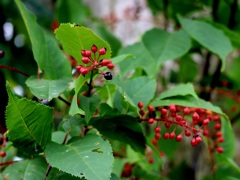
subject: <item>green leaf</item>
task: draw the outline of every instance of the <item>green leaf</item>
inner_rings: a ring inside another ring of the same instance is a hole
[[[131,59],[130,57],[123,61],[119,63],[119,66],[121,74],[125,76],[126,75],[133,70],[139,67],[141,67],[147,73],[149,77],[154,77],[154,75],[153,71],[156,70],[156,62],[145,47],[142,42],[139,42],[132,45],[128,46],[125,47],[120,50],[119,55],[130,54],[134,55],[133,56]]]
[[[100,100],[99,96],[92,96],[90,97],[80,96],[80,108],[82,108],[84,110],[85,114],[85,121],[88,123],[91,118],[93,114],[95,114],[97,108],[100,102]]]
[[[185,32],[181,30],[173,33],[169,33],[165,31],[155,28],[149,31],[148,31],[143,35],[142,40],[143,43],[155,61],[157,61],[157,66],[156,68],[165,61],[170,60],[174,60],[174,59],[183,55],[188,52],[191,46],[191,43],[190,38]]]
[[[56,131],[52,133],[52,141],[58,143],[58,144],[62,144],[66,135],[67,134],[61,131]],[[67,137],[67,141],[66,142],[72,137],[69,135]]]
[[[6,122],[8,130],[8,136],[10,141],[13,142],[14,146],[23,150],[27,152],[33,153],[37,153],[35,146],[41,146],[42,149],[44,149],[47,143],[51,140],[51,136],[53,116],[53,109],[41,104],[32,101],[24,98],[17,98],[12,92],[8,84],[7,85],[7,90],[9,98],[8,105],[6,109]]]
[[[42,99],[46,99],[49,101],[53,99],[53,98],[57,98],[63,92],[68,88],[68,85],[71,80],[70,78],[66,78],[55,80],[38,79],[37,77],[33,76],[29,78],[28,78],[26,82],[27,85],[30,89],[34,96],[35,95],[37,98]]]
[[[225,63],[227,55],[233,50],[231,43],[224,33],[220,30],[208,23],[196,20],[189,20],[184,18],[180,16],[178,16],[178,18],[185,31],[194,39],[203,46],[212,52],[218,55],[222,61],[222,70],[224,70],[226,62]]]
[[[140,152],[144,155],[146,141],[142,131],[142,129],[137,119],[131,116],[127,115],[119,115],[117,116],[108,116],[104,117],[92,118],[89,123],[91,125],[98,129],[102,135],[106,136],[106,137],[120,141],[130,145],[135,151]]]
[[[184,96],[188,95],[192,96],[196,99],[198,99],[198,97],[196,93],[195,92],[193,85],[189,83],[185,84],[181,84],[174,87],[166,91],[162,92],[158,98],[160,99],[164,99],[175,96]]]
[[[67,60],[66,57],[59,48],[57,43],[56,42],[50,35],[43,31],[36,21],[36,17],[30,12],[28,10],[20,0],[14,0],[17,5],[23,18],[25,24],[31,41],[34,58],[35,59],[37,63],[39,68],[43,71],[44,71],[46,77],[50,79],[58,79],[64,77],[71,77],[71,69],[70,64]]]
[[[144,76],[135,78],[124,82],[121,78],[120,76],[115,76],[115,78],[110,82],[109,83],[117,85],[120,89],[120,91],[124,98],[133,106],[137,107],[138,102],[142,101],[144,104],[148,104],[150,100],[154,97],[156,89],[156,81],[153,79],[149,79],[149,78]]]
[[[106,48],[107,50],[106,54],[102,56],[101,55],[101,59],[110,59],[111,55],[111,49],[109,45],[92,31],[91,29],[86,28],[82,26],[78,26],[74,25],[67,23],[69,24],[61,24],[59,28],[55,31],[56,37],[59,39],[63,46],[63,49],[69,54],[75,58],[79,63],[83,62],[79,60],[82,58],[81,51],[82,50],[90,50],[93,44],[94,44],[99,48]]]
[[[81,118],[74,116],[66,116],[65,118],[64,116],[62,123],[62,127],[66,133],[68,133],[72,131],[75,127],[80,125],[82,124],[86,124],[83,118]]]
[[[76,114],[80,114],[85,115],[85,113],[82,109],[78,107],[78,94],[81,88],[87,80],[85,77],[80,75],[76,81],[75,84],[75,93],[72,100],[69,112],[69,116],[70,115],[74,116]]]
[[[47,145],[46,150],[46,158],[50,165],[57,168],[62,171],[66,172],[74,176],[80,177],[84,177],[87,179],[92,179],[96,180],[109,179],[111,174],[113,161],[112,150],[110,145],[108,141],[104,141],[103,139],[98,136],[94,135],[87,135],[82,138],[77,138],[71,143],[66,145],[62,145],[52,142]]]
[[[2,174],[4,177],[4,179],[19,180],[19,179],[30,180],[41,180],[43,179],[46,172],[47,166],[47,164],[45,160],[41,157],[37,157],[37,158],[29,160],[24,160],[19,162],[13,163],[13,164],[6,167],[2,173]]]

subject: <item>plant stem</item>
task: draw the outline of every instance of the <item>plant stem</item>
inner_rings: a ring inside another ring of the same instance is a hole
[[[230,14],[228,24],[229,29],[234,29],[236,22],[236,15],[238,8],[238,0],[233,0],[232,4],[230,6]]]
[[[60,96],[57,98],[66,104],[66,105],[70,107],[71,103],[66,100]]]
[[[91,95],[91,91],[93,88],[92,84],[93,80],[93,71],[91,71],[90,80],[90,82],[88,84],[88,88],[87,95],[85,96],[90,97]]]
[[[212,9],[212,16],[214,21],[217,22],[218,20],[217,11],[219,7],[219,2],[221,1],[217,0],[213,0]]]
[[[210,140],[207,136],[206,140],[207,138],[208,151],[210,160],[211,168],[214,180],[217,180],[216,173],[214,167],[214,161],[213,154],[211,150],[211,145]]]
[[[4,68],[10,70],[10,71],[14,71],[15,72],[23,75],[27,77],[30,77],[30,75],[17,69],[13,67],[8,66],[0,64],[0,68]]]

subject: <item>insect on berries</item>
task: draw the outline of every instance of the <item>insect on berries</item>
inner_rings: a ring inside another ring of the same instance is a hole
[[[108,59],[101,59],[101,56],[105,55],[107,53],[107,49],[103,47],[103,48],[98,49],[98,47],[94,44],[93,44],[90,50],[81,50],[81,54],[82,56],[81,60],[84,65],[85,63],[85,66],[80,65],[76,66],[76,70],[81,74],[85,76],[86,75],[91,71],[98,71],[98,73],[103,75],[106,80],[110,80],[112,79],[112,75],[109,71],[105,73],[100,70],[101,67],[107,67],[108,69],[112,69],[116,66],[112,63],[112,61]]]

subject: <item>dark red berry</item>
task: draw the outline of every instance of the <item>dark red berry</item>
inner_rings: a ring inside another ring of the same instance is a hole
[[[217,131],[215,135],[217,137],[221,137],[222,136],[222,132],[221,131]]]
[[[84,57],[83,56],[82,61],[84,64],[88,64],[90,61],[91,60],[87,57]]]
[[[220,119],[221,118],[217,115],[216,114],[213,118],[214,121],[219,121]]]
[[[152,143],[153,145],[157,145],[157,139],[152,139]]]
[[[6,156],[6,152],[5,151],[1,151],[0,154],[1,157],[5,157]]]
[[[190,112],[189,108],[187,106],[186,109],[185,107],[183,111],[184,115],[188,115]]]
[[[115,67],[114,64],[110,63],[108,63],[107,66],[108,69],[113,69]]]
[[[156,133],[155,135],[155,139],[158,140],[161,138],[161,134],[160,133]]]
[[[209,119],[206,119],[203,121],[203,125],[208,125],[209,123]]]
[[[80,70],[80,74],[84,75],[88,74],[89,70],[88,68],[84,67],[83,66]]]
[[[80,71],[83,66],[79,65],[80,66],[76,66],[76,70],[80,72]]]
[[[175,121],[182,121],[182,116],[181,115],[177,115],[175,119],[177,120]]]
[[[154,130],[155,133],[160,133],[161,130],[160,127],[156,127]]]
[[[169,138],[169,134],[170,133],[166,132],[164,134],[164,139],[168,139]]]
[[[138,105],[138,106],[141,110],[144,106],[143,102],[139,102]]]
[[[153,124],[154,123],[154,119],[152,118],[151,117],[148,121],[149,124]]]
[[[173,104],[172,103],[169,107],[170,112],[175,113],[176,111],[176,106]]]
[[[221,125],[222,124],[218,123],[214,125],[214,129],[216,130],[220,130],[221,129]]]
[[[168,110],[164,108],[162,109],[161,110],[161,116],[164,117],[166,116],[168,111],[166,111]]]
[[[198,144],[202,142],[202,138],[199,136],[198,135],[195,139],[196,143]]]
[[[145,114],[143,110],[139,110],[139,114],[142,116]]]
[[[112,79],[112,75],[111,72],[107,72],[104,74],[104,78],[107,80],[111,80]]]
[[[208,129],[204,129],[203,134],[204,136],[208,136],[209,134],[209,133]]]
[[[103,59],[100,63],[102,66],[106,66],[111,63],[111,61],[107,59]]]
[[[197,112],[194,112],[192,116],[192,118],[194,121],[198,121],[199,120],[199,116]]]
[[[170,140],[171,139],[174,139],[176,135],[175,136],[175,132],[171,132],[169,135]]]
[[[165,127],[169,129],[171,127],[171,123],[165,123]]]
[[[82,50],[81,53],[82,56],[85,57],[86,57],[86,50]]]
[[[219,147],[215,149],[217,150],[216,151],[219,153],[223,153],[224,151],[223,147]]]
[[[94,53],[98,51],[98,50],[97,46],[93,44],[91,48],[91,51]]]
[[[5,54],[3,50],[0,50],[0,58],[3,58]]]
[[[155,111],[154,110],[154,107],[150,105],[148,107],[148,111],[151,112]]]
[[[102,48],[100,49],[99,49],[98,53],[99,51],[99,55],[105,55],[106,53],[106,48]]]
[[[180,134],[176,136],[176,141],[178,142],[182,141],[183,137],[182,138],[182,134]]]
[[[224,142],[225,139],[222,137],[220,137],[216,140],[220,143]]]
[[[192,146],[196,146],[197,145],[196,140],[194,137],[191,141],[191,144]]]
[[[191,132],[189,130],[185,130],[185,135],[187,136],[191,136]]]
[[[151,165],[152,164],[154,163],[154,159],[153,158],[149,158],[148,161]]]

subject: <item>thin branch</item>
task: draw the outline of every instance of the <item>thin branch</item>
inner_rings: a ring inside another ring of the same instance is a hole
[[[91,95],[91,91],[93,88],[92,84],[93,80],[93,71],[91,71],[90,82],[89,81],[88,86],[87,97],[90,97]]]
[[[71,103],[66,100],[60,96],[57,98],[66,104],[66,105],[70,107]]]
[[[10,71],[14,71],[15,72],[23,75],[27,77],[30,77],[30,75],[17,69],[13,67],[8,66],[0,64],[0,68],[4,68],[10,70]]]
[[[228,22],[228,25],[229,29],[234,29],[234,28],[236,24],[236,14],[238,10],[238,0],[234,0],[230,6],[230,14]]]

